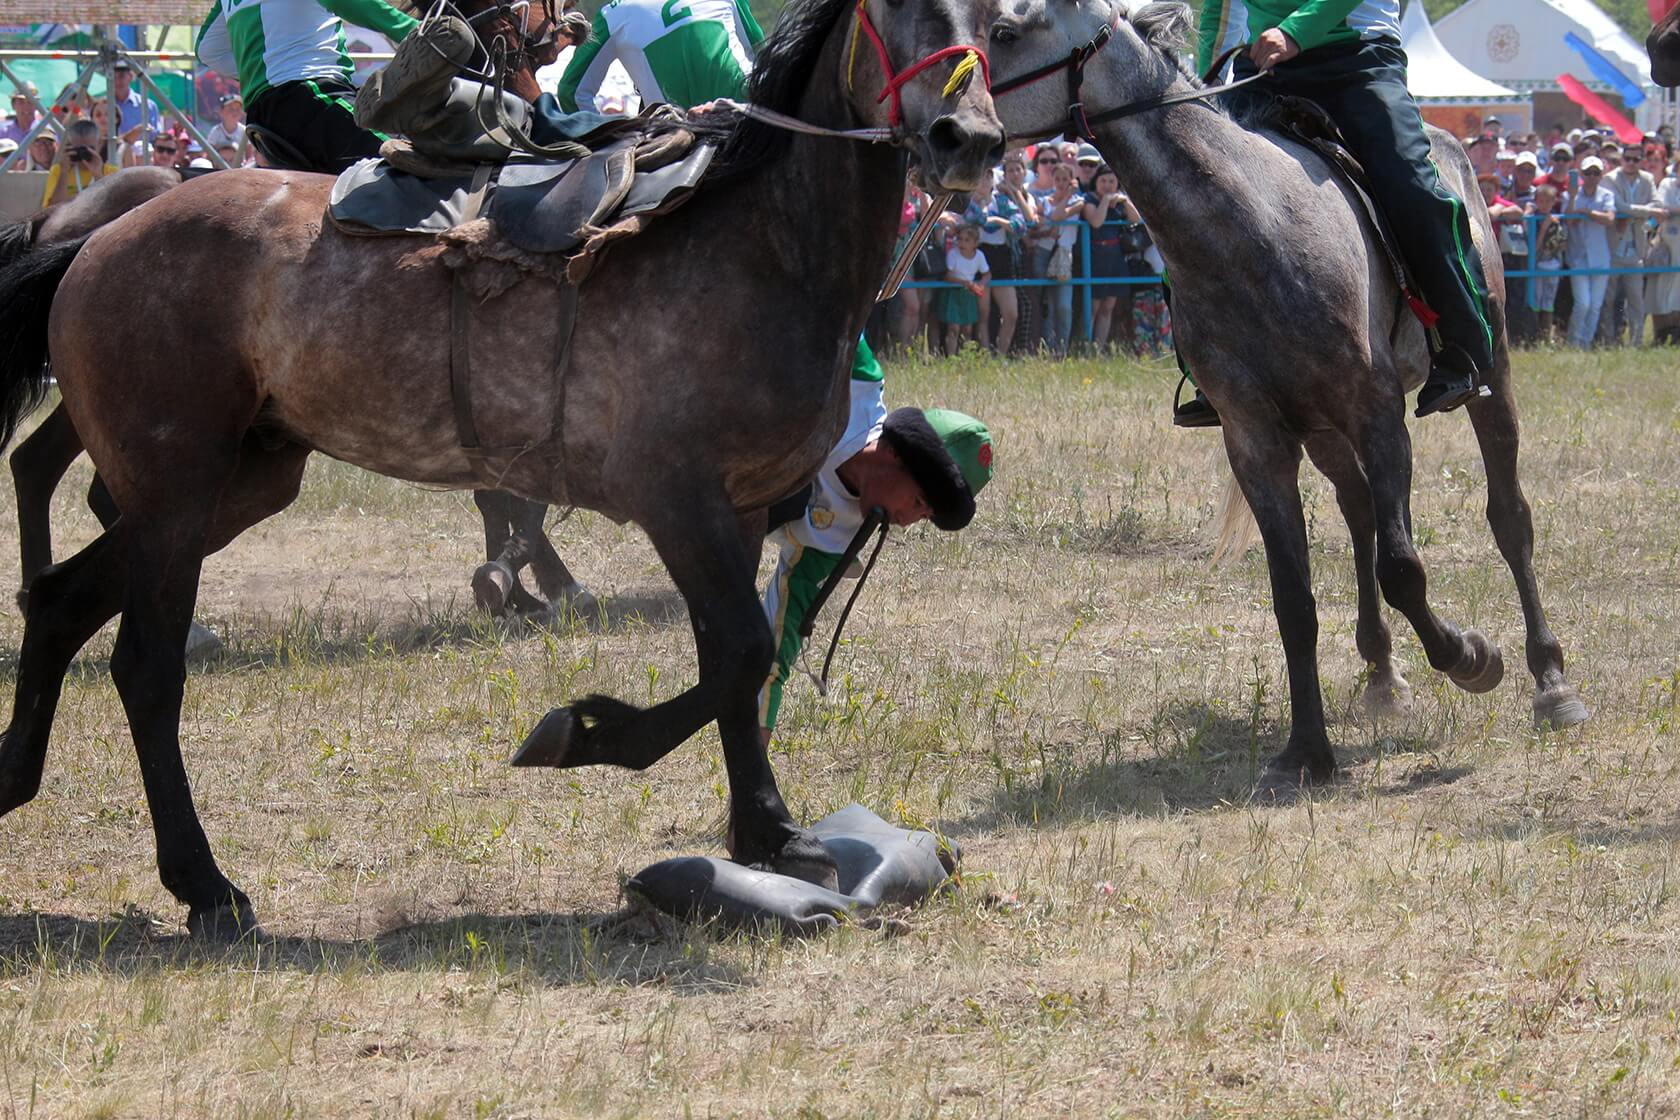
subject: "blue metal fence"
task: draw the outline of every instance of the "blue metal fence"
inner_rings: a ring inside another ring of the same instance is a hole
[[[1102,277],[1090,276],[1092,226],[1082,220],[1075,219],[1055,224],[1078,227],[1079,274],[1065,282],[1041,278],[1024,278],[992,282],[991,287],[1038,288],[1068,285],[1079,289],[1083,339],[1090,342],[1093,323],[1091,290],[1094,286],[1123,285],[1148,286],[1161,284],[1161,275]],[[1680,272],[1680,261],[1664,267],[1630,267],[1535,269],[1508,270],[1505,274],[1507,278],[1527,279],[1526,298],[1529,306],[1533,307],[1536,295],[1535,281],[1539,279],[1602,275],[1654,275]],[[1538,245],[1538,232],[1543,217],[1529,214],[1524,219],[1530,259]],[[941,280],[911,280],[902,284],[904,288],[928,289],[955,288],[960,286]],[[1575,213],[1565,214],[1553,215],[1563,221],[1590,221],[1587,215]],[[1112,221],[1104,225],[1123,228],[1131,223]]]

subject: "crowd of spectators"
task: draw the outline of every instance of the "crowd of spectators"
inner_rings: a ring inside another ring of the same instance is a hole
[[[41,103],[38,89],[30,82],[14,88],[11,99],[12,114],[0,126],[0,161],[24,148],[10,164],[13,171],[48,170],[42,205],[66,201],[95,181],[121,168],[151,164],[186,171],[207,170],[216,165],[179,115],[165,120],[157,104],[135,87],[132,66],[121,59],[112,67],[110,92],[96,99],[74,84],[65,87],[48,108]],[[256,155],[247,142],[241,96],[236,91],[222,97],[218,121],[202,135],[228,166],[254,164]],[[62,137],[47,126],[28,139],[42,112],[51,112],[63,130]]]
[[[950,351],[972,342],[1005,358],[1019,352],[1045,352],[1058,357],[1085,346],[1095,351],[1161,355],[1171,346],[1171,326],[1158,280],[1161,264],[1139,215],[1093,146],[1049,141],[1005,156],[988,186],[950,203],[911,270],[914,280],[944,282],[955,287],[903,289],[886,310],[885,332],[895,346]],[[899,249],[933,200],[907,183],[901,219]],[[1139,277],[1156,282],[1091,284],[1089,333],[1075,282],[1086,277],[1101,281]]]
[[[1496,230],[1506,272],[1594,270],[1580,275],[1506,278],[1508,331],[1513,343],[1562,342],[1578,347],[1646,344],[1645,320],[1652,319],[1651,343],[1680,343],[1680,273],[1612,274],[1611,269],[1666,268],[1680,263],[1680,176],[1676,170],[1674,132],[1666,126],[1636,143],[1621,143],[1613,133],[1555,126],[1543,137],[1534,133],[1506,136],[1491,118],[1486,129],[1464,142]]]

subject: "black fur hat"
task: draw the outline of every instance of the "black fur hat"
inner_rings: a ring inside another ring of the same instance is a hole
[[[974,495],[963,473],[921,408],[906,407],[895,410],[885,418],[881,439],[890,447],[921,490],[933,512],[932,521],[940,530],[955,531],[967,526],[976,512]]]

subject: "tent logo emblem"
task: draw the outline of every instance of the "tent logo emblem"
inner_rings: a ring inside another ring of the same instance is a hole
[[[1494,25],[1489,31],[1487,37],[1487,52],[1491,60],[1497,63],[1510,63],[1516,58],[1520,50],[1520,35],[1516,27],[1508,22]]]

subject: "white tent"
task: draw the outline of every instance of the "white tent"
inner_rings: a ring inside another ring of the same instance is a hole
[[[1440,44],[1477,74],[1518,90],[1555,89],[1556,76],[1569,72],[1591,88],[1606,89],[1595,79],[1580,56],[1565,43],[1565,33],[1573,32],[1600,52],[1637,84],[1650,88],[1649,62],[1642,44],[1634,40],[1590,0],[1472,0],[1437,21],[1435,31]]]
[[[1421,102],[1441,104],[1491,104],[1526,100],[1523,95],[1479,75],[1464,65],[1443,46],[1430,23],[1421,0],[1411,0],[1401,20],[1402,45],[1407,57],[1407,84],[1414,98]]]

